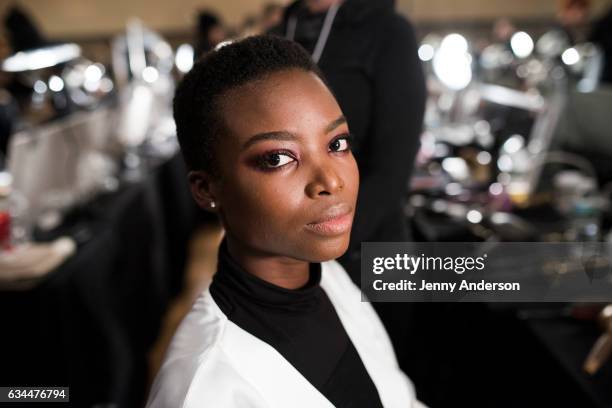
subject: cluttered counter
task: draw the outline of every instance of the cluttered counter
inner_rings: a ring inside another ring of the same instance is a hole
[[[23,386],[45,384],[70,385],[70,402],[75,406],[138,406],[144,401],[148,385],[147,354],[159,334],[160,323],[169,301],[181,291],[189,240],[201,216],[192,199],[187,182],[185,165],[178,149],[170,105],[174,91],[173,54],[167,42],[135,20],[113,43],[115,55],[113,76],[104,65],[85,58],[76,44],[49,45],[42,54],[22,52],[9,61],[16,81],[31,81],[31,90],[20,118],[10,125],[15,129],[7,144],[5,168],[0,173],[0,318],[4,326],[0,350],[0,384]],[[142,53],[148,53],[140,69],[128,63]],[[142,75],[142,70],[156,75]]]
[[[71,402],[87,405],[104,401],[139,401],[145,392],[147,374],[146,355],[158,332],[161,319],[168,301],[181,289],[189,238],[196,224],[197,212],[188,191],[182,158],[177,155],[155,166],[141,181],[125,183],[115,191],[98,196],[93,200],[72,209],[64,215],[61,223],[53,229],[33,232],[38,245],[73,246],[59,265],[33,277],[23,277],[29,271],[24,267],[18,269],[19,260],[4,260],[0,300],[3,321],[8,329],[4,332],[2,354],[2,383],[35,384],[72,384]],[[30,273],[37,268],[31,264]]]
[[[612,98],[612,88],[598,83],[592,72],[598,70],[597,49],[591,44],[569,45],[553,30],[536,39],[517,31],[509,42],[480,47],[458,33],[443,35],[432,33],[423,38],[419,52],[428,77],[429,96],[420,151],[405,210],[416,242],[433,243],[477,243],[485,247],[511,248],[522,245],[534,252],[506,252],[508,270],[519,264],[523,270],[507,272],[544,278],[546,273],[562,277],[578,265],[592,281],[591,268],[596,265],[599,279],[612,279],[612,211],[612,185],[608,119]],[[576,295],[554,303],[544,298],[528,302],[424,303],[401,306],[411,323],[409,331],[415,334],[407,346],[410,364],[405,369],[423,394],[422,399],[434,406],[555,406],[612,407],[612,319],[609,315],[612,293],[600,293],[597,303]],[[545,247],[599,247],[602,251],[599,257],[578,259],[576,263],[551,262],[547,271],[529,263],[529,255]],[[579,63],[565,59],[568,54],[577,55]]]

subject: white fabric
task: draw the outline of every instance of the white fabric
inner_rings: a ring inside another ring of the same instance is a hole
[[[172,407],[189,408],[225,407],[256,408],[302,408],[334,407],[331,403],[290,364],[286,359],[271,346],[252,335],[229,320],[218,307],[207,289],[200,296],[177,330],[160,370],[153,384],[147,404],[147,408],[168,408]],[[322,263],[321,286],[326,292],[378,391],[381,400],[385,408],[410,408],[416,405],[414,390],[411,382],[399,368],[389,338],[371,304],[361,301],[361,292],[350,279],[344,269],[335,261]]]

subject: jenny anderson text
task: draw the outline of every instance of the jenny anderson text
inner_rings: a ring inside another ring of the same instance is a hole
[[[516,282],[489,282],[482,280],[474,283],[464,279],[459,282],[432,282],[425,280],[416,282],[404,279],[396,282],[385,282],[382,280],[374,280],[372,285],[374,290],[379,291],[439,291],[452,293],[456,291],[520,291],[520,283]]]

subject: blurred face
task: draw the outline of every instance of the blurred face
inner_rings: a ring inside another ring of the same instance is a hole
[[[215,46],[222,42],[226,38],[226,34],[225,31],[222,26],[218,25],[217,25],[210,30],[208,36],[208,41],[210,45],[214,47]]]
[[[342,0],[306,0],[305,4],[310,11],[314,13],[318,12],[322,12],[328,10],[333,4],[338,3]]]
[[[267,78],[236,88],[223,98],[221,110],[226,130],[215,151],[219,173],[217,178],[208,177],[209,182],[206,188],[220,215],[228,237],[239,247],[252,253],[286,257],[311,262],[319,262],[335,258],[343,254],[348,246],[358,188],[358,169],[350,149],[349,130],[341,110],[329,90],[315,74],[299,70],[289,70],[273,74]]]

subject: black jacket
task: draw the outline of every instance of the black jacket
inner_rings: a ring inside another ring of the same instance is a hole
[[[409,180],[418,148],[426,95],[424,75],[417,54],[417,44],[412,26],[407,20],[396,13],[391,0],[346,0],[339,9],[319,64],[346,117],[355,141],[353,149],[360,171],[361,182],[356,216],[352,233],[350,250],[341,260],[355,281],[359,279],[359,252],[362,241],[403,241],[408,239],[403,206]],[[288,17],[294,13],[303,14],[303,1],[299,0],[288,7],[283,23],[275,32],[284,36]],[[296,34],[296,40],[311,52],[316,38],[305,40]],[[300,17],[296,31],[300,32]]]

